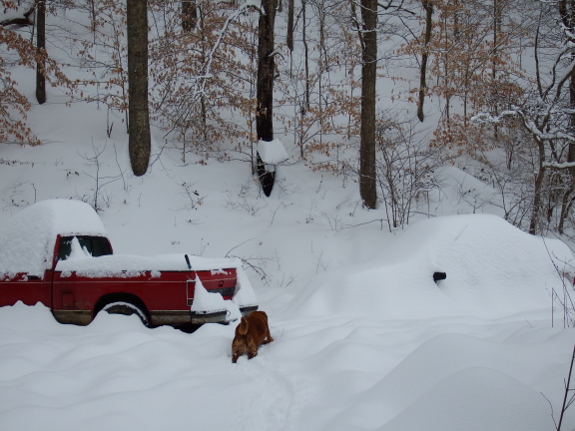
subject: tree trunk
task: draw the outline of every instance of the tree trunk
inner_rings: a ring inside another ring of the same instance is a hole
[[[259,141],[271,142],[274,138],[273,127],[273,88],[275,68],[274,59],[274,30],[276,6],[276,0],[263,0],[262,5],[263,9],[260,14],[259,23],[258,69],[257,86],[257,104],[256,127],[257,137]],[[258,153],[257,162],[257,170],[264,193],[268,197],[271,193],[275,179],[275,172],[268,172]]]
[[[182,1],[182,28],[184,32],[191,32],[196,28],[198,19],[198,12],[196,2],[196,0],[189,1]]]
[[[310,77],[309,54],[309,48],[307,40],[307,27],[308,29],[306,13],[307,7],[307,0],[302,0],[302,41],[304,49],[304,62],[305,84],[305,112],[309,111],[310,107]]]
[[[536,176],[535,182],[535,186],[532,212],[529,229],[529,233],[536,236],[537,230],[537,226],[539,221],[543,184],[546,172],[545,163],[545,150],[543,142],[536,139],[536,143],[538,147],[539,153],[539,161],[538,172]]]
[[[96,27],[96,22],[97,16],[96,9],[95,0],[91,0],[89,1],[91,20],[91,29],[93,33],[95,33]]]
[[[563,235],[565,221],[568,216],[575,197],[575,167],[568,168],[569,176],[569,181],[567,185],[562,199],[561,210],[558,228],[558,232]],[[558,5],[562,21],[565,27],[569,30],[572,35],[575,30],[575,1],[571,0],[568,9],[566,0],[561,0]],[[569,89],[571,110],[575,108],[575,73],[571,75]],[[568,149],[567,162],[571,163],[575,162],[575,144],[571,142]],[[569,124],[570,133],[573,134],[575,131],[575,114],[571,114]],[[571,59],[575,61],[575,54],[572,54]]]
[[[146,173],[150,159],[151,145],[148,100],[148,33],[147,10],[147,0],[127,0],[127,23],[128,57],[129,105],[129,152],[132,169],[136,176],[140,176]]]
[[[365,206],[370,209],[375,209],[377,204],[376,177],[375,131],[376,109],[376,83],[377,61],[377,35],[376,31],[377,21],[377,0],[361,0],[361,12],[363,24],[362,41],[363,56],[362,71],[361,127],[360,132],[360,195]]]
[[[293,39],[294,33],[294,0],[288,0],[288,14],[287,29],[287,33],[286,42],[289,50],[293,52],[294,46],[294,37]]]
[[[304,100],[300,102],[299,110],[301,117],[300,123],[301,127],[300,136],[300,156],[303,160],[305,156],[304,145],[304,126],[303,126],[306,114],[310,109],[310,82],[309,75],[310,71],[309,64],[309,49],[307,39],[307,18],[306,14],[307,6],[307,0],[301,0],[302,31],[302,41],[304,56],[304,76],[305,80],[304,85]]]
[[[38,54],[36,78],[36,97],[39,104],[44,104],[46,100],[45,57],[46,52],[45,21],[45,0],[39,0],[37,6],[37,20],[36,24],[37,28],[37,48]]]
[[[498,69],[497,62],[498,46],[499,42],[498,40],[502,18],[501,14],[502,12],[502,8],[500,4],[500,0],[493,0],[493,41],[492,64],[492,87],[493,85],[492,94],[493,111],[495,116],[499,115],[497,91],[495,87],[497,81]],[[498,126],[495,122],[494,126],[494,137],[497,142],[498,138]]]
[[[426,14],[426,24],[424,40],[424,44],[420,69],[420,80],[419,97],[417,115],[420,121],[424,122],[424,114],[423,110],[424,104],[426,85],[426,79],[428,56],[427,48],[431,38],[432,23],[433,7],[432,0],[421,0]]]
[[[559,234],[563,234],[565,222],[570,212],[575,196],[575,167],[571,167],[566,169],[569,175],[569,179],[565,187],[565,191],[562,198],[560,215],[558,229]],[[571,74],[570,83],[569,89],[570,93],[570,101],[571,109],[575,109],[575,74]],[[567,163],[575,163],[575,144],[571,142],[568,144]],[[569,124],[570,122],[570,134],[575,133],[575,114],[571,114]],[[575,59],[573,55],[571,59]],[[573,12],[575,15],[575,8]]]

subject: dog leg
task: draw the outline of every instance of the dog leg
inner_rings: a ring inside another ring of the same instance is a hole
[[[233,340],[232,347],[232,363],[236,363],[239,357],[243,355],[246,351],[246,349],[245,340],[241,337],[237,337]]]
[[[273,341],[274,341],[269,330],[269,327],[266,327],[266,335],[262,344],[267,344]]]
[[[248,340],[247,346],[247,350],[248,358],[251,359],[256,356],[257,356],[258,351],[258,347],[259,347],[254,340]]]

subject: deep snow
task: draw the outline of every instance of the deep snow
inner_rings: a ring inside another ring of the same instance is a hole
[[[422,204],[421,213],[407,230],[388,233],[384,208],[370,211],[361,208],[356,178],[312,171],[297,159],[297,149],[287,146],[291,164],[277,168],[277,182],[270,199],[262,195],[245,156],[231,152],[221,161],[188,154],[183,165],[180,152],[155,129],[154,154],[149,172],[141,179],[130,175],[126,136],[118,116],[111,138],[106,138],[106,112],[95,104],[74,103],[72,108],[51,88],[48,105],[32,107],[28,120],[45,144],[34,148],[6,144],[0,148],[0,224],[5,225],[29,204],[53,198],[78,198],[97,206],[116,253],[144,257],[189,253],[212,259],[240,257],[263,310],[268,313],[274,342],[262,347],[257,358],[232,364],[230,351],[235,325],[206,324],[191,335],[169,327],[145,329],[137,318],[101,314],[87,328],[57,324],[46,307],[16,305],[0,309],[0,430],[22,431],[202,429],[215,430],[423,430],[436,431],[487,430],[552,431],[559,412],[575,338],[574,329],[564,328],[563,309],[552,302],[553,291],[561,301],[573,277],[573,258],[568,248],[556,240],[530,237],[501,220],[494,190],[452,166],[441,169],[442,189]],[[461,198],[460,190],[494,198],[492,205],[479,207]],[[563,429],[575,428],[575,410],[569,410]],[[33,82],[34,71],[19,70],[20,82]],[[447,278],[435,284],[431,278],[434,271],[446,271]],[[33,87],[22,89],[33,100]],[[566,286],[560,274],[568,273]]]
[[[21,304],[0,309],[0,430],[143,430],[188,428],[218,430],[500,430],[552,430],[559,411],[574,339],[573,329],[564,329],[561,310],[556,308],[552,327],[551,290],[562,293],[561,271],[572,272],[571,252],[562,242],[528,236],[494,215],[463,215],[423,218],[404,231],[387,232],[383,210],[369,211],[361,209],[355,183],[325,174],[311,172],[301,163],[278,169],[278,183],[270,199],[262,196],[249,171],[247,162],[204,160],[186,155],[195,161],[182,166],[179,151],[165,147],[145,178],[133,178],[127,170],[124,136],[108,141],[100,162],[101,175],[114,176],[124,166],[123,177],[98,191],[109,198],[101,216],[117,253],[150,256],[192,251],[209,258],[242,257],[262,309],[268,311],[274,342],[261,348],[258,357],[232,364],[230,351],[235,325],[208,324],[191,334],[167,327],[146,330],[136,317],[101,315],[87,328],[57,324],[45,306],[28,307]],[[20,162],[2,165],[2,224],[15,217],[29,202],[58,197],[93,197],[93,166],[82,155],[92,151],[92,139],[79,131],[73,145],[64,137],[40,147],[4,146],[2,159]],[[434,207],[465,213],[447,187]],[[72,111],[57,107],[41,115],[72,115],[92,107],[78,104]],[[434,283],[432,279],[433,271],[446,271],[447,279]],[[96,136],[102,131],[91,122],[83,126]],[[574,412],[568,412],[567,427],[575,426]],[[52,123],[40,122],[41,132]],[[197,194],[186,194],[188,184]]]

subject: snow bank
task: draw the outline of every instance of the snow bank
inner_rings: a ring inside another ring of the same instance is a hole
[[[0,228],[0,274],[11,275],[18,273],[27,273],[33,276],[43,277],[45,269],[51,268],[55,242],[57,235],[68,236],[78,234],[100,236],[106,236],[106,231],[97,213],[86,203],[79,201],[59,199],[53,199],[37,203],[21,211]]]
[[[519,430],[530,431],[553,430],[550,419],[549,406],[541,394],[522,383],[504,374],[488,368],[469,368],[450,375],[422,395],[412,404],[378,431],[410,431],[418,429],[429,429],[447,431]]]
[[[364,264],[317,277],[304,290],[303,295],[291,304],[292,311],[313,315],[336,314],[384,318],[419,317],[466,314],[487,317],[496,317],[513,313],[550,307],[552,289],[562,290],[563,280],[557,271],[572,270],[574,261],[569,248],[562,242],[526,234],[498,217],[489,215],[466,215],[443,217],[422,221],[400,233],[387,244],[381,254]],[[435,283],[431,277],[435,271],[447,272],[447,279]]]

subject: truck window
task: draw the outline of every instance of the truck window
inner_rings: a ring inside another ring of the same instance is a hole
[[[90,254],[94,257],[112,254],[112,250],[108,239],[104,237],[90,236],[76,236],[82,248],[87,249]],[[66,260],[71,254],[73,236],[68,236],[64,237],[60,237],[60,241],[58,255],[58,260]]]

